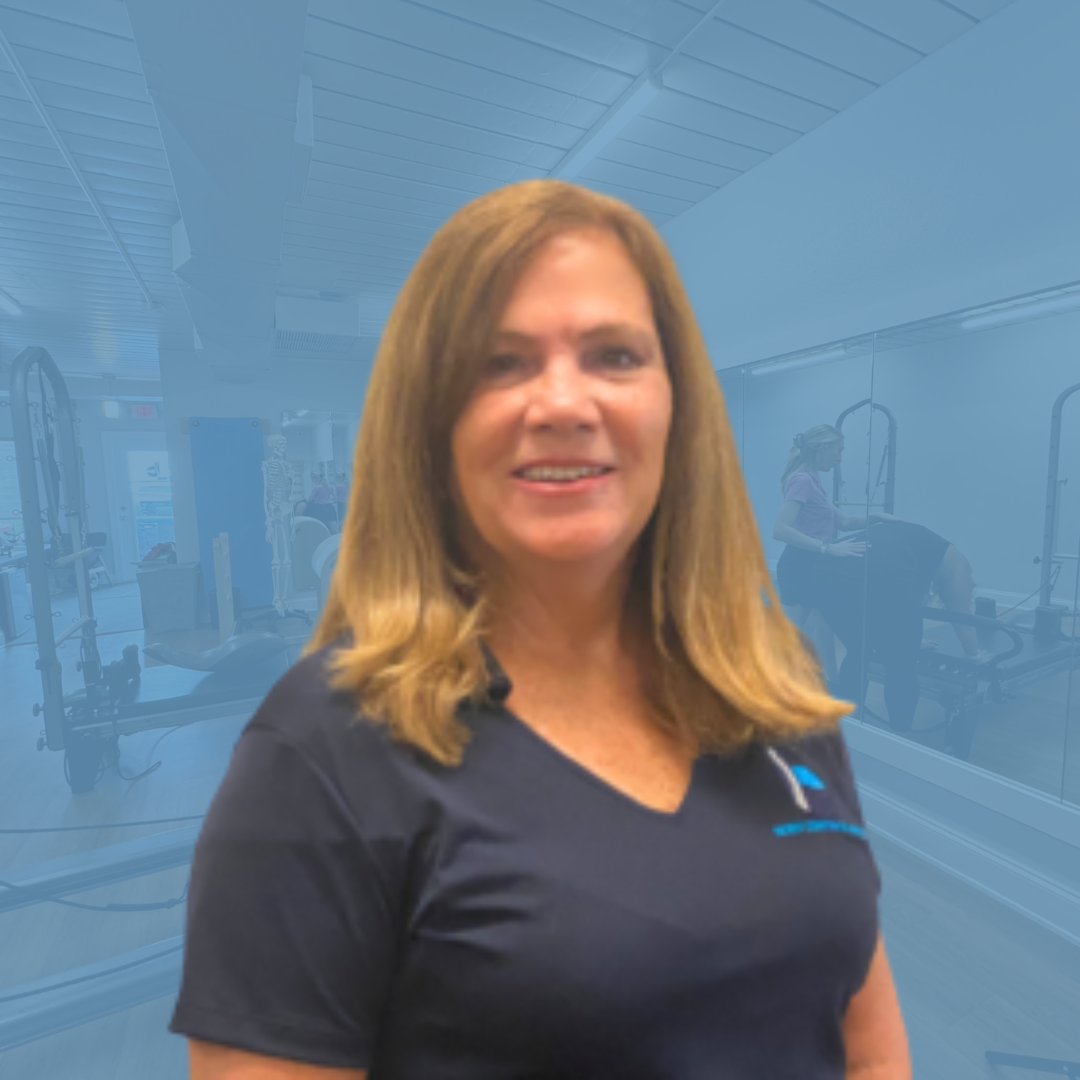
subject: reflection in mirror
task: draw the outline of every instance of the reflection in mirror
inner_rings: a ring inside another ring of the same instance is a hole
[[[855,718],[1069,802],[1080,803],[1080,637],[1077,620],[1080,537],[1080,391],[1074,357],[1080,322],[1075,304],[1048,307],[1040,300],[985,308],[752,367],[741,382],[733,370],[720,377],[729,394],[738,388],[747,475],[784,608],[812,641],[832,693],[853,703]]]

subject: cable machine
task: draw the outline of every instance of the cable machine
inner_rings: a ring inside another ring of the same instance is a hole
[[[88,566],[98,551],[88,543],[82,454],[74,409],[63,378],[49,354],[43,348],[31,347],[16,356],[11,373],[11,409],[20,500],[26,541],[28,578],[30,583],[44,701],[34,706],[34,716],[44,715],[45,730],[38,749],[64,750],[67,775],[73,792],[91,789],[106,747],[103,739],[74,731],[78,721],[107,709],[141,676],[137,645],[125,648],[122,659],[103,668],[98,649]],[[74,575],[80,617],[56,634],[49,592],[49,572],[69,568]],[[58,647],[79,633],[80,657],[77,667],[83,677],[84,691],[68,706],[63,693],[62,666],[57,654]],[[39,400],[31,400],[35,381]]]
[[[1036,627],[1041,636],[1053,636],[1060,631],[1061,611],[1051,605],[1054,582],[1053,566],[1067,560],[1077,560],[1077,554],[1053,551],[1057,544],[1058,513],[1062,486],[1059,480],[1060,446],[1063,406],[1069,397],[1080,390],[1080,382],[1064,389],[1055,400],[1052,408],[1043,543],[1041,558],[1036,561],[1041,563],[1039,606],[1036,610]],[[1080,574],[1080,564],[1076,570]]]
[[[851,503],[842,501],[843,483],[841,466],[838,462],[833,469],[833,502],[837,507],[856,506],[865,511],[868,505],[870,510],[878,508],[889,514],[894,514],[897,426],[894,414],[885,406],[866,398],[841,412],[834,426],[842,433],[844,420],[850,415],[865,406],[870,405],[872,410],[881,411],[885,416],[888,424],[886,441],[881,458],[873,492],[870,491],[869,472],[867,477],[866,498],[863,502]],[[878,504],[872,501],[881,485],[883,472],[885,476],[884,503]]]
[[[251,714],[299,651],[277,634],[242,631],[203,653],[188,653],[159,643],[146,649],[161,665],[142,670],[137,644],[124,647],[121,658],[103,666],[99,655],[88,568],[98,552],[87,529],[83,466],[76,416],[62,375],[46,350],[32,346],[15,357],[11,378],[11,406],[27,559],[44,700],[34,706],[34,716],[44,715],[45,730],[37,748],[64,751],[65,774],[73,793],[91,790],[110,763],[119,761],[119,737],[153,729],[175,727],[228,715]],[[73,575],[80,616],[58,634],[54,629],[48,578],[59,571]],[[65,695],[58,647],[80,634],[80,657],[75,669],[82,674],[83,687]]]
[[[976,597],[974,616],[939,608],[923,608],[923,617],[940,625],[925,632],[941,646],[936,650],[921,650],[917,661],[921,694],[940,703],[946,712],[943,723],[918,729],[921,736],[944,728],[946,749],[957,757],[967,758],[971,748],[978,706],[1010,700],[1021,688],[1076,667],[1080,658],[1074,620],[1072,633],[1065,633],[1061,622],[1066,609],[1050,605],[1057,572],[1065,560],[1076,560],[1078,555],[1056,551],[1061,489],[1059,478],[1062,414],[1065,401],[1080,390],[1080,383],[1068,387],[1056,397],[1052,409],[1042,556],[1034,561],[1041,564],[1039,603],[1031,618],[1030,608],[1006,620],[1007,612],[999,617],[994,599]],[[896,439],[896,422],[890,410],[873,402],[889,419],[889,430],[874,490],[879,489],[885,472],[884,512],[893,513]],[[974,626],[979,633],[980,645],[992,654],[984,664],[950,652],[952,643],[943,631],[946,623]],[[884,680],[884,668],[873,658],[867,664],[867,676],[878,683]],[[871,402],[867,398],[842,412],[835,426],[841,431],[844,418]],[[839,505],[841,486],[838,464],[834,481],[834,500]],[[881,504],[874,504],[867,480],[867,498],[872,508]],[[867,708],[866,713],[879,722],[888,723]]]

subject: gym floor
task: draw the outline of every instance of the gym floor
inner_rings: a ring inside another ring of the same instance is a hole
[[[1033,1075],[1005,1067],[996,1072],[985,1063],[984,1050],[1080,1061],[1080,949],[887,841],[872,839],[883,877],[882,921],[908,1027],[917,1080],[958,1079]],[[4,688],[0,727],[0,828],[88,825],[204,813],[247,718],[226,717],[171,731],[152,731],[121,739],[121,770],[132,777],[160,759],[161,768],[131,783],[111,768],[92,792],[73,797],[64,780],[60,754],[34,749],[41,723],[30,712],[41,693],[34,648],[29,636],[0,650],[0,683]],[[0,1054],[0,1076],[17,1080],[46,1077],[50,1080],[180,1080],[187,1075],[183,1040],[166,1033],[172,1000],[164,998]],[[138,913],[88,912],[48,903],[0,915],[0,998],[13,987],[182,933],[184,908]],[[81,832],[0,836],[0,881],[9,869],[169,829],[169,825]],[[136,586],[132,584],[94,592],[104,662],[116,659],[126,643],[146,644]],[[187,879],[186,866],[70,896],[85,904],[156,902],[179,896]],[[1051,732],[1041,744],[1031,740],[1040,720],[1030,707],[986,726],[985,748],[1011,734],[1026,739],[1027,756],[1038,765],[1037,745],[1061,759],[1060,736]],[[77,641],[62,650],[65,686],[76,686]],[[73,598],[59,597],[53,603],[63,625]],[[1062,702],[1056,693],[1047,695],[1064,723]],[[173,640],[181,648],[207,647]],[[972,760],[983,745],[977,734]]]

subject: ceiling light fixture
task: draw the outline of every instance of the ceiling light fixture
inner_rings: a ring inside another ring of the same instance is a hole
[[[7,314],[14,316],[22,314],[22,309],[16,300],[3,290],[0,290],[0,309]]]
[[[849,354],[846,346],[839,346],[801,357],[764,364],[750,369],[750,374],[758,377],[815,365],[847,357]]]
[[[994,310],[970,317],[961,322],[961,328],[967,330],[981,329],[1004,324],[1039,315],[1061,313],[1080,308],[1080,292],[1074,292],[1042,300]]]

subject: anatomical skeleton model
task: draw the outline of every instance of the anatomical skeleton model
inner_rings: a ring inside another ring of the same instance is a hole
[[[266,519],[266,540],[272,547],[272,559],[271,568],[274,590],[273,604],[279,615],[283,617],[286,611],[285,598],[289,586],[291,570],[290,548],[292,507],[291,497],[293,478],[291,466],[285,460],[287,441],[283,435],[270,435],[267,440],[272,455],[262,463],[264,479],[264,504]]]

